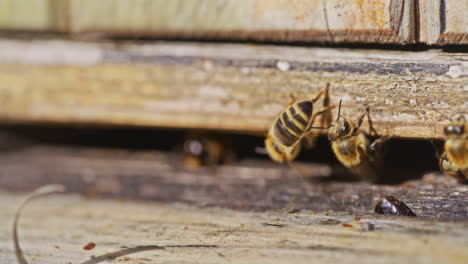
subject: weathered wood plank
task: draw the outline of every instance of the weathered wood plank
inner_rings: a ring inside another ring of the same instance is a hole
[[[27,4],[31,1],[1,0],[0,5],[5,6],[0,13],[0,28],[6,29],[41,30],[65,31],[73,34],[94,33],[105,35],[167,37],[194,39],[255,40],[278,41],[360,42],[379,43],[414,43],[414,1],[393,0],[361,1],[346,0],[318,1],[301,0],[297,1],[221,0],[200,1],[162,0],[69,0],[65,1],[47,0],[35,1],[37,10]],[[35,10],[34,14],[27,10]]]
[[[353,43],[394,43],[405,44],[414,42],[443,45],[468,43],[468,22],[465,18],[465,11],[468,7],[468,1],[450,0],[424,1],[383,0],[375,1],[364,0],[358,1],[349,0],[317,1],[302,0],[298,1],[220,0],[203,1],[157,0],[103,0],[99,1],[87,0],[36,0],[32,2],[23,0],[0,0],[0,29],[13,30],[67,32],[75,35],[124,36],[139,36],[194,39],[284,41]]]
[[[234,166],[209,167],[194,171],[186,170],[179,156],[153,151],[135,151],[62,147],[36,146],[0,153],[0,189],[22,191],[31,190],[45,184],[56,183],[65,185],[70,191],[97,196],[179,202],[204,206],[213,206],[245,210],[259,211],[272,209],[289,210],[294,208],[302,210],[325,211],[329,210],[362,213],[371,213],[374,209],[374,205],[380,197],[387,195],[395,195],[404,201],[418,216],[430,219],[445,220],[468,220],[468,186],[452,184],[447,176],[431,176],[432,180],[409,182],[402,185],[391,186],[352,182],[339,182],[339,178],[343,179],[350,178],[343,171],[329,164],[303,163],[296,164],[307,180],[302,179],[295,171],[288,167],[275,166],[272,162],[250,161],[240,161]]]
[[[343,114],[354,120],[369,106],[376,129],[382,134],[413,138],[442,138],[443,126],[448,123],[448,118],[457,113],[468,113],[468,53],[446,53],[436,50],[416,52],[261,46],[249,45],[157,43],[151,44],[71,42],[65,41],[24,41],[2,39],[0,43],[0,119],[4,121],[31,122],[89,123],[229,130],[264,134],[278,113],[289,103],[291,93],[296,99],[312,98],[330,82],[333,103],[343,98]]]
[[[32,263],[80,263],[95,256],[118,250],[123,246],[131,247],[145,245],[164,246],[165,250],[147,251],[115,259],[112,263],[221,263],[309,263],[312,258],[325,263],[467,263],[468,229],[467,222],[446,223],[421,219],[378,217],[369,214],[359,215],[332,212],[322,213],[306,211],[290,214],[281,211],[257,212],[241,212],[218,208],[203,208],[177,204],[143,203],[121,200],[84,199],[74,195],[56,195],[30,204],[25,210],[19,225],[20,240],[27,259]],[[16,207],[22,195],[0,192],[0,256],[3,261],[14,264],[10,225]],[[96,247],[88,252],[82,248],[90,242],[96,243]],[[216,245],[207,248],[183,245]]]
[[[435,1],[419,1],[419,42],[431,44],[438,44],[442,45],[451,44],[468,44],[468,20],[466,15],[466,11],[468,8],[468,1],[448,0],[439,0]]]
[[[318,1],[298,0],[300,1],[216,0],[199,2],[175,1],[149,1],[145,0],[133,1],[124,0],[96,1],[83,0],[85,1],[72,1],[71,32],[76,33],[90,32],[111,35],[138,35],[186,38],[211,38],[230,40],[305,41],[392,43],[414,43],[414,1],[386,0],[370,1],[366,0],[360,1],[346,0]]]

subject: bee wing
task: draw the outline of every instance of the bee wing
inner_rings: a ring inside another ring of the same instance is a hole
[[[376,163],[375,162],[375,157],[370,156],[362,147],[363,146],[358,146],[358,151],[360,154],[362,161],[362,163],[355,169],[357,174],[363,179],[369,181],[373,181],[377,180],[377,173],[378,167]]]

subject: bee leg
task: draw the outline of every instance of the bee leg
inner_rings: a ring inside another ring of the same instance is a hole
[[[296,99],[293,93],[291,93],[289,94],[291,101],[290,99],[289,106],[293,104],[295,104],[293,103],[297,100]]]
[[[378,135],[378,134],[376,130],[373,125],[372,121],[370,117],[370,111],[368,106],[366,109],[366,113],[368,121],[369,127],[369,132],[367,132],[371,135],[375,135],[374,136]]]
[[[332,118],[330,104],[329,87],[329,83],[327,83],[327,85],[325,89],[323,103],[322,102],[323,109],[327,110],[321,115],[320,123],[320,126],[324,127],[328,127],[332,122]]]
[[[320,100],[320,97],[325,96],[324,101],[329,101],[329,88],[330,84],[328,83],[327,82],[326,88],[325,88],[319,92],[319,93],[316,97],[311,100],[314,104],[319,98]]]
[[[351,135],[352,134],[354,135],[358,130],[361,127],[364,117],[368,114],[369,108],[366,108],[366,111],[362,114],[358,120],[357,126],[353,128]]]
[[[381,148],[382,148],[383,144],[391,138],[391,136],[382,136],[374,140],[374,141],[370,146],[370,148],[372,151],[377,153],[380,152]]]
[[[328,112],[333,108],[337,106],[335,105],[331,105],[326,107],[320,111],[315,113],[314,114],[311,119],[310,125],[308,127],[305,131],[305,133],[310,133],[310,132],[312,128],[316,128],[325,129],[329,127],[313,127],[314,121],[315,123],[315,118],[318,116]]]
[[[327,83],[327,85],[325,89],[324,90],[323,97],[324,95],[322,106],[323,106],[323,110],[319,112],[314,114],[312,118],[311,125],[314,124],[315,118],[317,115],[321,115],[320,120],[320,127],[327,127],[331,124],[331,120],[332,118],[330,108],[329,87],[329,83]],[[321,134],[317,131],[313,131],[306,135],[305,136],[303,140],[303,145],[304,145],[306,149],[310,149],[314,147],[316,145],[317,139],[317,137]],[[309,127],[308,131],[312,130]]]
[[[463,171],[459,169],[450,162],[447,157],[445,152],[443,152],[439,160],[439,166],[442,173],[456,180],[458,183],[463,184],[468,184],[468,176],[466,171]]]

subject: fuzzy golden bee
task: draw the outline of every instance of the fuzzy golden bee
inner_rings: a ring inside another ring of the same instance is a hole
[[[316,116],[322,114],[326,111],[329,111],[330,106],[316,113],[313,112],[313,104],[321,97],[328,94],[329,85],[327,83],[327,87],[318,94],[314,99],[296,102],[291,103],[287,108],[280,113],[269,130],[265,142],[265,147],[268,154],[274,161],[282,163],[288,163],[295,159],[299,153],[302,145],[302,140],[306,137],[310,130],[314,128],[312,125]]]
[[[444,151],[440,157],[439,161],[439,165],[442,171],[449,176],[455,179],[460,183],[467,183],[468,179],[468,124],[463,115],[460,115],[452,119],[451,123],[444,128],[444,133],[447,139],[444,145]]]
[[[362,124],[364,117],[368,116],[369,128],[370,132],[377,134],[372,124],[369,114],[369,108],[367,108],[364,114],[359,118],[357,126],[355,126],[340,115],[340,110],[337,119],[332,124],[328,132],[328,137],[331,142],[333,151],[338,160],[354,174],[363,180],[370,181],[378,181],[380,169],[382,165],[382,144],[390,138],[386,136],[376,139],[372,144],[370,142],[365,134],[359,130]]]

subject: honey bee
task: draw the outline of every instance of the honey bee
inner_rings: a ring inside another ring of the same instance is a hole
[[[327,127],[312,127],[313,122],[317,116],[322,114],[330,109],[332,107],[328,107],[316,113],[313,113],[313,104],[324,95],[328,96],[329,84],[327,84],[327,87],[319,93],[316,97],[311,100],[308,100],[296,102],[291,102],[289,106],[280,113],[269,130],[265,142],[265,149],[269,156],[275,161],[281,163],[288,163],[295,159],[300,152],[304,137],[306,137],[310,130],[315,128],[320,129]]]
[[[382,144],[391,137],[385,136],[380,137],[370,144],[370,142],[365,134],[359,130],[362,124],[364,117],[367,116],[369,125],[369,133],[377,134],[376,130],[373,128],[369,113],[369,108],[367,108],[363,115],[359,118],[357,126],[355,126],[344,118],[340,116],[340,111],[338,111],[338,117],[331,125],[331,127],[328,132],[328,137],[331,142],[333,151],[338,160],[344,165],[354,174],[363,180],[370,181],[377,181],[382,164]]]
[[[221,164],[228,164],[234,162],[234,154],[232,151],[230,142],[224,138],[217,137],[213,135],[205,133],[189,133],[186,137],[183,147],[184,155],[184,164],[186,168],[194,170],[204,166],[213,166]]]
[[[453,121],[443,129],[447,139],[444,145],[444,151],[440,157],[439,161],[439,165],[442,171],[449,176],[455,179],[460,183],[467,183],[468,181],[468,125],[463,114],[451,120]]]

